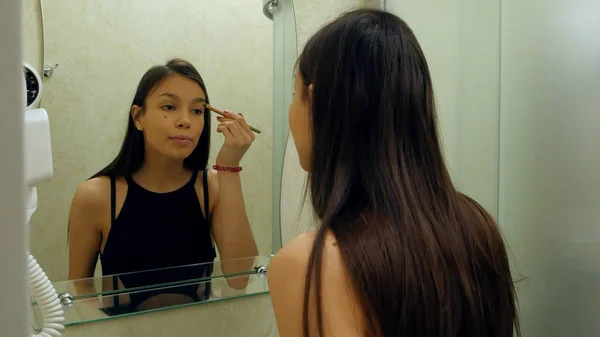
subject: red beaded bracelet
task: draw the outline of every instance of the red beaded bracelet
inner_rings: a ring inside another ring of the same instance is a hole
[[[238,172],[242,171],[243,168],[239,166],[237,167],[231,167],[225,166],[215,165],[214,164],[213,169],[217,171],[232,172]]]

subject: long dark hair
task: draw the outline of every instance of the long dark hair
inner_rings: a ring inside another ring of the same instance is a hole
[[[90,179],[102,176],[111,176],[115,177],[131,175],[139,169],[143,162],[145,153],[143,132],[138,130],[135,126],[131,113],[129,114],[126,133],[120,151],[114,160],[104,168],[92,176]],[[206,86],[202,77],[193,65],[182,59],[172,59],[165,64],[152,67],[147,71],[141,79],[131,106],[137,105],[143,108],[147,97],[162,81],[171,76],[176,75],[183,76],[196,82],[202,89],[206,96],[206,103],[210,103]],[[204,127],[198,143],[196,147],[190,156],[184,160],[184,167],[196,171],[206,169],[208,161],[210,145],[210,114],[208,110],[204,112]]]
[[[385,337],[502,337],[513,336],[514,328],[520,336],[516,305],[516,296],[506,249],[498,227],[492,217],[474,200],[458,192],[453,185],[444,160],[438,134],[432,82],[426,60],[415,36],[407,24],[395,15],[383,11],[362,9],[347,13],[324,27],[308,41],[299,59],[298,70],[306,86],[313,84],[312,97],[304,90],[305,99],[310,99],[313,149],[310,167],[309,190],[315,212],[321,222],[310,257],[306,283],[303,320],[304,336],[309,336],[309,295],[313,283],[317,297],[317,327],[321,336],[323,332],[321,300],[322,263],[325,234],[330,230],[335,236],[355,292],[365,313],[369,335]]]

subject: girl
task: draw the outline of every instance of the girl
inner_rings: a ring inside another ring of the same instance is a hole
[[[490,215],[475,201],[457,191],[451,180],[443,158],[437,130],[432,84],[426,60],[412,31],[400,18],[379,10],[357,10],[344,15],[323,28],[308,41],[299,59],[295,85],[295,96],[289,111],[290,127],[302,167],[310,173],[309,188],[314,210],[320,221],[318,232],[298,237],[281,250],[270,263],[268,280],[275,314],[281,337],[319,336],[432,337],[505,337],[513,335],[513,328],[518,327],[514,288],[505,247],[499,229]]]
[[[72,202],[70,218],[69,280],[93,277],[97,259],[100,254],[103,276],[195,264],[195,266],[123,275],[108,285],[108,289],[141,287],[210,276],[213,261],[216,255],[211,236],[215,239],[222,261],[257,256],[257,249],[245,210],[240,177],[240,161],[254,139],[254,135],[241,115],[226,112],[227,118],[217,117],[220,123],[216,130],[224,135],[225,141],[217,156],[215,170],[206,170],[209,153],[211,115],[204,107],[209,101],[205,84],[197,70],[185,60],[173,59],[165,65],[152,67],[141,79],[130,110],[126,134],[119,154],[109,165],[78,187]],[[127,310],[158,307],[162,302],[179,303],[205,299],[210,295],[210,288],[196,285],[129,294]],[[222,266],[224,274],[252,266],[226,264]],[[237,280],[232,282],[231,286],[244,287]],[[115,296],[115,311],[119,306],[119,296]],[[87,291],[95,293],[93,287]]]

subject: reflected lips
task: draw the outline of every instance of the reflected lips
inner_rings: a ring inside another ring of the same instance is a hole
[[[192,144],[192,138],[185,136],[175,136],[169,138],[180,145],[187,145]]]

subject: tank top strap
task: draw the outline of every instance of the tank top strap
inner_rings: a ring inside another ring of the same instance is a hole
[[[111,220],[110,218],[111,225],[111,229],[113,228],[115,223],[116,217],[116,177],[112,175],[110,176],[111,202],[110,207]],[[118,279],[117,275],[112,275],[112,284],[113,290],[117,290],[119,288]],[[113,307],[118,309],[119,305],[119,295],[113,297]]]
[[[202,171],[202,180],[203,184],[202,185],[204,200],[204,217],[210,227],[210,218],[209,201],[208,178],[207,171],[206,169]],[[198,175],[198,171],[193,171],[192,175],[188,184],[192,191],[193,190],[194,194],[196,193],[195,188],[195,183],[197,180]]]
[[[131,174],[128,174],[124,176],[124,178],[129,186],[134,185],[135,185],[135,182],[134,182]]]
[[[209,200],[208,177],[207,172],[209,171],[205,169],[202,174],[203,176],[203,185],[204,205],[204,212],[205,218],[209,225],[210,227],[210,217]]]
[[[114,224],[116,217],[116,177],[111,175],[110,177],[110,181],[111,185],[110,184],[111,206],[111,210],[110,208],[111,216],[111,229]]]
[[[192,170],[192,175],[188,183],[189,184],[193,186],[194,186],[197,180],[198,172],[194,170],[193,172]]]

